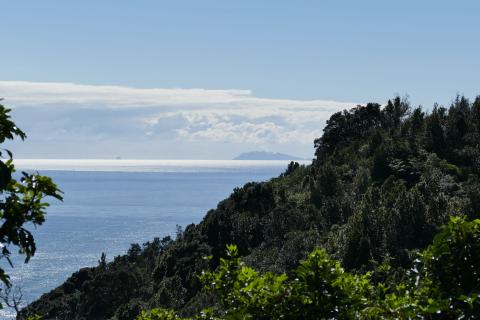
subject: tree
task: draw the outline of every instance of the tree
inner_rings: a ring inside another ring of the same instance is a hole
[[[3,292],[0,292],[0,301],[1,301],[6,305],[11,308],[14,309],[17,315],[17,319],[21,320],[25,318],[20,314],[20,310],[23,306],[25,302],[23,299],[23,293],[21,287],[15,286],[9,286],[4,289]]]
[[[444,156],[446,149],[445,135],[444,130],[445,112],[445,108],[439,108],[435,106],[430,116],[427,120],[426,126],[427,134],[427,148],[435,153],[439,156]]]
[[[15,168],[13,162],[13,154],[8,150],[0,148],[0,245],[1,249],[0,254],[0,259],[5,258],[13,268],[10,258],[12,246],[18,248],[19,253],[25,255],[25,262],[28,262],[31,257],[35,254],[36,248],[36,244],[31,232],[26,229],[27,225],[35,226],[40,225],[45,221],[46,208],[50,205],[43,200],[48,195],[62,201],[62,193],[49,177],[34,173],[22,172],[19,181],[14,178]],[[16,137],[22,140],[26,139],[26,134],[20,129],[15,124],[11,119],[9,113],[11,110],[6,108],[0,103],[0,144],[8,140],[12,140]],[[8,274],[0,267],[0,279],[7,289],[11,286]]]

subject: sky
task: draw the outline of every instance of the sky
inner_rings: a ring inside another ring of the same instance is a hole
[[[458,92],[472,98],[480,93],[480,25],[478,21],[479,1],[250,1],[177,0],[173,1],[0,1],[0,93],[18,125],[29,135],[27,141],[8,144],[18,158],[96,158],[229,159],[244,151],[263,150],[282,152],[309,158],[313,155],[313,139],[321,134],[325,122],[333,112],[368,102],[384,103],[395,95],[408,96],[412,104],[430,108],[435,101],[446,106]]]

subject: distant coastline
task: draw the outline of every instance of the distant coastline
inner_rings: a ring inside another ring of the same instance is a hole
[[[15,166],[20,170],[35,170],[46,171],[50,170],[59,171],[101,171],[124,172],[195,172],[202,171],[206,172],[217,171],[230,171],[248,167],[252,170],[268,167],[286,167],[292,159],[284,160],[160,160],[108,159],[14,159]],[[307,164],[312,161],[300,161],[301,164]]]

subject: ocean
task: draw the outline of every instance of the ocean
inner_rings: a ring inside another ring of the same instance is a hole
[[[97,265],[103,251],[109,260],[126,252],[132,243],[143,243],[157,237],[174,236],[177,225],[183,227],[191,223],[199,223],[209,209],[215,208],[218,202],[229,196],[233,189],[250,181],[263,181],[277,176],[286,169],[288,161],[180,160],[37,160],[15,160],[17,170],[36,171],[51,177],[64,193],[64,202],[48,199],[51,205],[48,209],[45,223],[32,231],[37,242],[37,252],[27,265],[23,263],[23,257],[13,256],[14,269],[1,259],[0,264],[11,277],[12,284],[22,289],[24,303],[31,302],[62,283],[74,272],[83,267]],[[6,307],[0,313],[1,319],[14,319],[14,312]]]

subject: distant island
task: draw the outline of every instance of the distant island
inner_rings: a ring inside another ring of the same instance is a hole
[[[305,159],[298,157],[286,154],[274,152],[260,151],[253,151],[251,152],[247,152],[243,153],[232,159],[235,160],[305,160]]]

